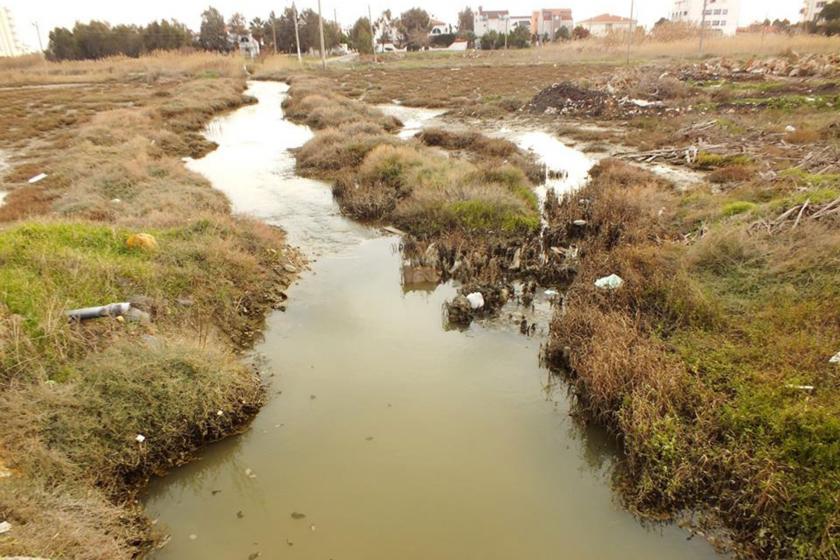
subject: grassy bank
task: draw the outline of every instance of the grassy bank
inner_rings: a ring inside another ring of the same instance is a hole
[[[247,104],[240,60],[206,55],[169,64],[168,60],[151,59],[65,64],[36,63],[33,68],[0,68],[20,82],[39,82],[56,75],[96,84],[3,90],[0,108],[5,126],[0,139],[11,160],[1,187],[10,191],[0,211],[0,418],[0,466],[11,475],[0,480],[0,516],[13,527],[0,538],[0,554],[66,558],[133,558],[160,538],[134,498],[149,476],[184,462],[197,447],[241,429],[258,409],[264,396],[259,376],[235,356],[258,337],[266,312],[283,302],[298,256],[284,245],[283,233],[260,223],[231,215],[228,201],[201,177],[186,170],[180,158],[201,155],[214,148],[200,133],[213,114]],[[65,310],[128,300],[138,311],[131,318],[105,318],[83,323],[68,323]],[[128,242],[140,232],[154,237],[154,244]],[[41,172],[48,177],[31,185],[27,179]]]
[[[521,236],[537,231],[539,224],[537,204],[527,173],[538,176],[537,166],[511,143],[503,140],[495,141],[477,134],[461,135],[439,133],[433,137],[429,134],[420,141],[403,141],[392,135],[401,124],[368,105],[334,92],[330,81],[308,75],[292,76],[289,96],[284,104],[287,117],[315,128],[317,134],[296,153],[298,171],[302,174],[335,181],[334,192],[344,212],[357,219],[393,224],[418,237],[429,238],[459,232],[466,236]],[[452,153],[448,156],[429,148],[425,144],[449,148]]]
[[[840,533],[840,420],[838,366],[828,361],[838,350],[840,295],[836,282],[840,251],[837,215],[789,221],[773,233],[755,226],[761,220],[774,220],[801,198],[838,199],[836,190],[825,197],[818,187],[756,181],[722,194],[705,187],[683,195],[650,175],[609,159],[594,169],[592,182],[577,195],[563,200],[551,214],[552,227],[561,231],[574,219],[587,219],[586,232],[578,239],[560,233],[561,242],[576,244],[581,254],[577,275],[566,293],[565,310],[554,317],[549,355],[554,364],[568,368],[584,409],[622,438],[628,463],[619,481],[630,506],[646,512],[671,512],[686,508],[704,507],[733,530],[745,555],[759,557],[836,558]],[[595,279],[617,273],[626,283],[614,292],[597,289]]]

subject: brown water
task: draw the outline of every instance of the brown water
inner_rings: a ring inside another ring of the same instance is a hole
[[[570,416],[564,385],[554,382],[537,361],[542,334],[527,339],[505,323],[473,324],[466,332],[442,328],[440,305],[456,291],[451,284],[428,291],[405,291],[400,284],[400,257],[394,237],[382,237],[339,216],[324,184],[293,177],[293,160],[283,150],[308,137],[307,131],[283,121],[279,106],[285,85],[254,82],[250,90],[261,102],[217,120],[210,133],[221,147],[205,159],[190,163],[230,196],[236,208],[287,227],[293,242],[320,256],[289,292],[288,311],[271,315],[260,352],[264,357],[270,398],[247,432],[205,449],[198,460],[151,484],[145,507],[171,533],[171,541],[153,556],[157,559],[204,559],[286,558],[351,560],[514,559],[706,559],[716,557],[710,545],[671,525],[646,527],[620,507],[610,489],[609,474],[615,451],[601,432],[582,430]],[[544,327],[549,305],[542,297],[535,312]]]

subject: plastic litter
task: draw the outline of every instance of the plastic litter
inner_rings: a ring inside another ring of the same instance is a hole
[[[139,443],[143,443],[145,440],[146,439],[144,435],[140,434],[137,434],[135,438],[135,440]]]
[[[596,288],[603,289],[612,290],[620,288],[624,284],[624,280],[616,274],[611,274],[611,275],[597,279],[594,284]]]
[[[39,174],[34,176],[29,179],[28,182],[30,184],[34,184],[44,179],[49,176],[45,173],[41,173]]]
[[[0,522],[0,534],[3,534],[11,530],[12,525],[8,522],[6,521],[2,521],[4,522]]]
[[[110,316],[114,317],[126,315],[131,308],[130,302],[120,302],[106,305],[68,310],[66,314],[70,320],[84,320]]]
[[[484,296],[479,292],[474,292],[467,295],[466,297],[470,304],[471,309],[475,310],[483,308],[485,304]]]
[[[574,225],[580,227],[585,226],[587,225],[587,221],[582,219],[576,219],[578,220],[574,220],[573,223]]]
[[[829,363],[833,363],[840,364],[840,352],[837,353],[829,359]]]

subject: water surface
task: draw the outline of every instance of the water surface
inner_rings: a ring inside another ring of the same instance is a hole
[[[258,346],[268,372],[269,400],[247,432],[203,450],[200,459],[151,484],[145,507],[171,533],[171,542],[153,556],[158,559],[284,558],[353,560],[670,559],[709,559],[715,556],[709,545],[672,525],[645,527],[616,502],[608,481],[615,450],[601,432],[583,430],[571,417],[565,387],[552,381],[537,359],[542,336],[526,337],[492,323],[474,324],[465,331],[443,329],[440,306],[456,292],[449,283],[430,291],[404,290],[400,283],[401,258],[395,237],[381,237],[339,216],[330,198],[328,185],[296,178],[286,149],[308,138],[309,131],[283,121],[279,104],[286,86],[273,83],[253,83],[249,92],[261,101],[215,121],[210,133],[220,148],[192,165],[232,198],[235,209],[282,225],[304,250],[322,255],[289,291],[288,311],[270,316],[264,342]]]

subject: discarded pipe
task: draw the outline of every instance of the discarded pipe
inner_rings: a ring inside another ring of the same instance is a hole
[[[102,306],[91,307],[76,309],[67,311],[66,314],[70,320],[75,320],[79,321],[110,316],[122,316],[129,312],[131,308],[131,303],[127,302],[122,302],[118,303],[114,303]]]

